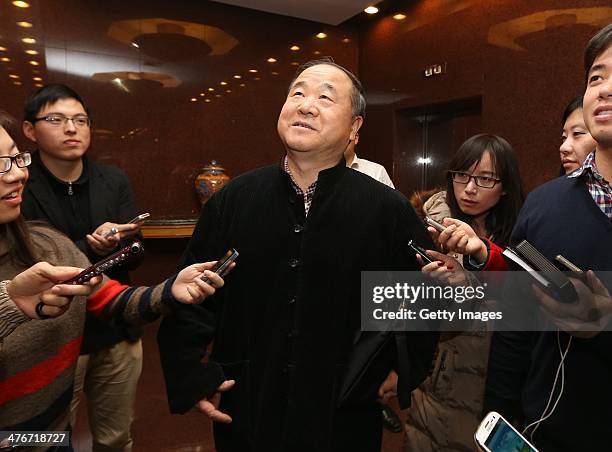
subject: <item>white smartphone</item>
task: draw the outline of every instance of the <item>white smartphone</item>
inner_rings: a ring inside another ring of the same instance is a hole
[[[150,216],[150,213],[146,212],[148,213],[144,213],[137,216],[128,222],[131,224],[142,222]]]
[[[483,419],[474,435],[474,439],[479,447],[486,452],[538,452],[538,450],[532,445],[508,422],[497,412],[490,412]]]

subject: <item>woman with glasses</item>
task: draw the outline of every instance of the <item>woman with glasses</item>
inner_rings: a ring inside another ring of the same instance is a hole
[[[440,260],[423,266],[423,272],[465,274],[463,266],[470,270],[502,270],[506,268],[500,249],[507,245],[523,199],[516,153],[506,140],[496,135],[480,134],[467,139],[460,147],[449,164],[446,190],[435,193],[416,209],[447,227],[441,234],[429,228],[436,237],[441,246],[450,256],[436,255]],[[442,333],[432,373],[412,395],[412,404],[407,417],[405,451],[474,451],[473,435],[481,419],[490,335],[484,322],[482,330],[459,333]],[[469,276],[458,279],[469,285]]]
[[[186,268],[177,275],[153,287],[129,287],[99,275],[85,285],[60,284],[78,274],[91,264],[68,237],[42,224],[26,223],[21,215],[22,194],[29,175],[27,167],[32,161],[29,153],[20,153],[7,130],[12,121],[4,112],[0,113],[0,431],[69,431],[69,406],[73,391],[74,373],[82,339],[86,311],[120,324],[152,322],[164,313],[169,312],[175,303],[196,303],[213,294],[215,289],[223,285],[223,279],[209,270],[214,263],[196,264]],[[69,443],[59,442],[60,436],[54,436],[43,444],[41,435],[26,440],[26,446],[58,448]],[[13,445],[20,444],[18,436],[13,435]],[[202,274],[210,279],[210,285],[201,280]],[[7,446],[4,437],[0,437],[0,445]]]

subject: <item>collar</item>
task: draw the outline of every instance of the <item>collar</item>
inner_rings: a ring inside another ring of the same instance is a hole
[[[343,155],[338,163],[338,164],[333,167],[319,171],[317,180],[313,183],[317,183],[317,189],[322,188],[320,187],[326,188],[332,185],[344,175],[348,169]],[[286,154],[281,160],[279,169],[289,177],[292,183],[295,183],[290,171],[286,171],[285,168],[288,168],[288,158]]]
[[[358,169],[360,166],[360,162],[362,162],[362,159],[358,158],[359,157],[355,154],[352,162],[350,166],[351,169]]]
[[[68,182],[62,180],[56,177],[44,164],[40,156],[40,151],[36,150],[33,154],[33,164],[38,166],[43,173],[47,176],[48,180],[55,184],[64,186],[73,185],[82,185],[86,184],[89,180],[89,164],[87,156],[82,156],[83,162],[83,170],[80,176],[76,181]]]

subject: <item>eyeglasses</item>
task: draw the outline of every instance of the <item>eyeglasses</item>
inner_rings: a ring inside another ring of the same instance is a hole
[[[52,114],[42,117],[34,118],[34,122],[43,120],[49,124],[56,127],[65,126],[69,120],[73,122],[74,126],[80,128],[89,127],[91,124],[91,120],[88,116],[84,115],[77,115],[72,117],[68,117],[62,114]]]
[[[478,187],[485,188],[492,188],[499,182],[502,180],[491,177],[485,176],[474,176],[463,172],[455,171],[448,171],[451,175],[453,181],[462,184],[468,184],[472,178]]]
[[[30,165],[32,161],[30,152],[22,152],[12,156],[0,156],[0,173],[4,173],[10,171],[12,167],[13,162],[20,168],[24,168]]]

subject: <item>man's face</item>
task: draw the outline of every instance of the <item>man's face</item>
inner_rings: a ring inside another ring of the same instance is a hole
[[[279,116],[277,128],[280,137],[288,151],[305,152],[333,153],[340,157],[347,147],[349,140],[353,140],[363,120],[361,117],[353,117],[351,99],[352,83],[348,76],[340,69],[329,65],[321,64],[307,69],[300,74],[293,84]]]
[[[67,161],[72,161],[80,159],[88,149],[90,144],[91,130],[89,126],[77,126],[72,120],[56,125],[40,119],[33,124],[25,120],[23,130],[26,136],[37,144],[40,151],[55,159]],[[45,106],[40,110],[37,116],[39,118],[54,114],[62,115],[66,117],[83,116],[87,115],[82,104],[75,99],[67,98]]]
[[[583,104],[584,119],[592,137],[604,148],[612,148],[612,45],[596,58],[592,65],[587,78],[587,86],[584,97]]]

